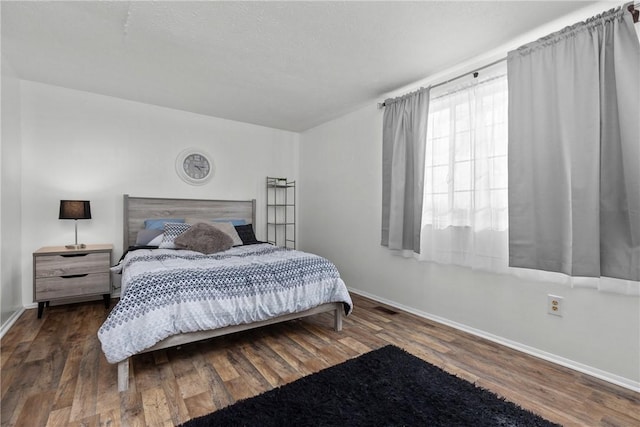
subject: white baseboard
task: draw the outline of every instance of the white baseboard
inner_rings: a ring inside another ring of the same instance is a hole
[[[13,325],[22,314],[25,310],[24,306],[12,314],[7,320],[7,321],[0,326],[0,340],[5,334]]]
[[[539,358],[574,370],[611,383],[640,393],[640,382],[634,381],[630,379],[593,367],[532,347],[459,323],[406,306],[370,293],[349,287],[349,291],[354,293],[413,314],[454,328],[488,340]]]

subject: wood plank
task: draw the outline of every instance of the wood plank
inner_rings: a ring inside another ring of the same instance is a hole
[[[308,375],[315,371],[308,369],[304,362],[302,361],[303,357],[296,356],[296,351],[288,346],[281,344],[277,339],[273,339],[268,336],[263,345],[269,348],[291,367],[295,371],[294,378],[295,379]]]
[[[216,351],[208,355],[210,361],[213,366],[223,382],[230,381],[234,379],[239,378],[240,374],[238,372],[234,367],[232,362],[229,360],[227,352],[224,350],[219,350],[221,351]]]
[[[20,375],[20,369],[26,358],[27,354],[29,354],[31,343],[29,342],[22,342],[13,348],[12,352],[7,351],[8,355],[2,355],[4,364],[2,368],[2,381],[0,381],[0,399],[4,399],[5,395],[9,388]]]
[[[172,427],[174,426],[168,404],[168,400],[166,397],[162,388],[156,387],[142,391],[142,396],[143,408],[146,422],[150,425],[155,426],[163,426]]]
[[[142,397],[141,393],[136,391],[135,382],[127,392],[120,393],[120,400],[121,420],[123,426],[142,427],[147,425],[144,414]]]
[[[271,364],[258,354],[251,345],[246,345],[241,347],[242,354],[251,364],[260,375],[274,388],[284,383],[282,379],[275,369],[273,369]]]
[[[266,345],[261,341],[257,341],[251,344],[259,356],[267,362],[282,380],[282,381],[279,385],[290,382],[301,377],[302,376],[297,369],[299,365],[299,361],[296,361],[296,366],[291,365],[270,347]]]
[[[373,348],[366,345],[358,341],[352,337],[346,337],[339,340],[340,343],[354,350],[356,353],[361,354],[366,353],[372,350]]]
[[[51,411],[47,420],[46,427],[52,427],[65,426],[69,425],[69,421],[71,413],[71,406],[57,409]]]
[[[82,345],[75,343],[70,346],[67,356],[66,362],[58,384],[53,409],[71,408],[73,403],[80,365],[84,355]]]
[[[177,425],[180,424],[182,420],[189,418],[189,411],[181,395],[179,387],[171,366],[169,363],[164,363],[159,367],[162,387],[173,425]]]
[[[213,365],[201,354],[197,353],[193,357],[194,366],[199,373],[212,398],[212,401],[216,409],[219,409],[227,406],[235,401],[231,395],[225,383],[221,378]]]
[[[211,397],[211,394],[207,392],[202,393],[185,398],[184,400],[189,412],[189,418],[196,418],[213,412],[216,408]]]
[[[16,376],[12,384],[8,387],[7,391],[0,404],[2,411],[0,411],[0,423],[3,425],[15,425],[18,417],[27,402],[32,396],[41,392],[41,390],[34,389],[34,385],[38,380],[42,372],[42,368],[38,362],[25,362],[19,369],[20,374]]]
[[[242,353],[241,347],[234,349],[227,349],[229,358],[236,368],[240,376],[224,383],[235,401],[254,396],[264,391],[272,389],[272,387],[269,383]]]
[[[99,365],[99,358],[101,356],[96,336],[95,340],[87,339],[83,351],[83,357],[80,361],[78,373],[78,378],[74,395],[70,420],[75,421],[89,417],[95,413],[97,400],[98,396],[97,377]]]
[[[53,399],[55,392],[52,390],[48,390],[44,392],[31,394],[27,399],[21,411],[20,416],[16,419],[15,425],[20,426],[41,426],[46,424],[50,413]]]
[[[123,425],[120,415],[120,410],[119,406],[104,412],[99,413],[99,426],[110,427],[114,427]]]
[[[181,397],[186,400],[187,398],[204,393],[208,390],[200,374],[193,364],[193,356],[198,349],[197,346],[186,346],[179,350],[170,350],[166,352],[179,388]]]

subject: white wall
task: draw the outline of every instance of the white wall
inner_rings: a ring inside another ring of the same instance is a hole
[[[640,298],[605,293],[594,290],[547,283],[538,283],[505,275],[498,275],[450,266],[445,266],[397,257],[380,245],[382,144],[382,110],[371,104],[352,113],[303,133],[301,137],[300,162],[300,248],[323,255],[335,262],[349,287],[353,290],[408,310],[628,387],[640,390]],[[427,85],[443,81],[505,56],[507,51],[614,7],[611,3],[599,2],[523,35],[509,43],[419,81],[381,97],[397,96]],[[546,312],[547,294],[564,296],[564,317],[549,316]]]
[[[122,195],[246,200],[256,198],[258,213],[256,234],[261,238],[264,231],[265,178],[269,175],[297,178],[299,134],[215,118],[27,81],[21,81],[22,125],[22,298],[24,305],[32,304],[32,252],[42,246],[67,244],[74,241],[74,222],[57,220],[60,199],[86,199],[91,201],[92,220],[78,222],[78,240],[83,243],[113,243],[116,249],[114,255],[115,260],[122,254]],[[198,147],[207,151],[214,159],[216,170],[214,178],[202,187],[185,184],[175,173],[175,157],[186,147]]]
[[[4,328],[10,318],[22,307],[21,294],[21,238],[20,234],[21,220],[21,186],[20,115],[20,90],[19,81],[8,63],[3,60],[2,65],[1,92],[1,118],[0,185],[0,281],[0,328]]]
[[[348,287],[354,290],[420,314],[446,322],[490,338],[631,387],[640,386],[640,298],[603,293],[589,289],[573,289],[563,285],[527,281],[510,276],[473,271],[469,269],[438,265],[395,256],[380,245],[382,137],[382,111],[371,105],[302,134],[300,170],[300,249],[322,255],[336,263]],[[564,317],[547,315],[546,302],[548,293],[564,297]]]

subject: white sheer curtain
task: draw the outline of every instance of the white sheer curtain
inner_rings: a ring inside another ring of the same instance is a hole
[[[433,91],[427,128],[426,156],[424,185],[425,193],[423,208],[422,249],[420,259],[447,264],[452,264],[499,272],[507,271],[507,240],[508,236],[507,195],[507,91],[506,68],[502,67],[491,71],[483,71],[481,76],[470,82],[444,88],[439,95]]]
[[[640,47],[630,14],[623,7],[605,13],[510,52],[508,57],[510,106],[509,122],[510,262],[511,266],[559,272],[579,278],[571,279],[574,284],[593,285],[610,288],[619,287],[625,293],[637,293],[636,282],[640,276],[640,95],[638,87],[640,72]],[[598,280],[601,275],[625,280]]]

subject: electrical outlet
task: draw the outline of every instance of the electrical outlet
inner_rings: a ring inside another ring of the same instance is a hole
[[[563,316],[563,297],[549,294],[547,300],[547,308],[548,314],[559,316]]]

